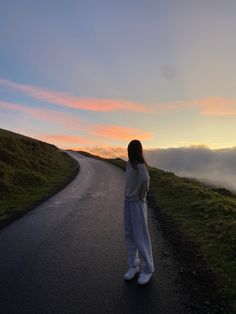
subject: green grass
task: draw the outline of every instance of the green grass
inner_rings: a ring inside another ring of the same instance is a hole
[[[236,196],[229,191],[223,188],[215,188],[202,183],[197,180],[179,177],[173,173],[164,171],[153,167],[149,167],[149,172],[151,177],[150,186],[150,195],[162,213],[176,225],[178,229],[184,236],[195,244],[198,249],[201,256],[211,270],[216,276],[221,284],[223,293],[228,295],[233,304],[233,308],[236,309],[236,209]],[[98,157],[98,158],[114,164],[119,167],[125,170],[126,162],[120,159],[109,159]],[[93,155],[87,154],[87,156],[93,157]]]
[[[196,243],[202,256],[206,259],[211,270],[220,277],[228,292],[232,293],[232,297],[236,295],[236,206],[236,196],[224,189],[220,189],[212,188],[196,180],[179,177],[172,173],[163,171],[155,168],[150,168],[151,181],[150,192],[154,197],[156,204],[170,217],[176,221],[181,231],[182,229],[186,236]]]
[[[21,216],[30,209],[44,200],[51,196],[62,188],[75,176],[78,171],[78,164],[65,153],[61,152],[56,146],[49,144],[24,136],[6,130],[0,129],[0,227],[1,227]]]

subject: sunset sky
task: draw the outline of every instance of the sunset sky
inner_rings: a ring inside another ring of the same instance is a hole
[[[0,127],[56,144],[59,148],[111,149],[115,151],[126,146],[131,139],[136,138],[141,139],[145,148],[161,148],[205,145],[211,148],[236,147],[236,0],[122,0],[118,1],[108,0],[78,1],[42,0],[38,1],[22,0],[1,0],[0,15]]]

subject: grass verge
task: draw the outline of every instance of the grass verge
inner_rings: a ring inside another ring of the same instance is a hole
[[[49,144],[24,136],[6,130],[0,129],[0,229],[14,220],[20,217],[25,213],[63,188],[66,185],[75,177],[79,169],[78,163],[73,159],[53,145]]]

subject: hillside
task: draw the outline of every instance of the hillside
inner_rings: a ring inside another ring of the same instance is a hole
[[[22,215],[41,201],[52,195],[63,187],[75,176],[78,170],[78,164],[66,154],[60,151],[56,146],[2,129],[0,129],[0,227],[3,226]]]
[[[192,277],[202,276],[204,277],[206,273],[201,274],[203,268],[207,268],[213,275],[212,279],[216,277],[219,292],[227,295],[232,302],[235,309],[236,307],[236,258],[235,254],[236,250],[236,196],[226,189],[212,187],[193,179],[178,177],[173,173],[164,171],[153,167],[149,167],[149,171],[151,178],[150,184],[149,203],[153,208],[156,213],[157,219],[162,222],[166,235],[179,255],[184,259],[187,264],[191,263],[190,272],[194,271]],[[82,152],[85,156],[98,158],[114,164],[125,170],[126,162],[120,159],[107,159]],[[207,281],[209,277],[200,279]],[[184,268],[182,272],[188,272]],[[189,285],[193,285],[192,281]]]

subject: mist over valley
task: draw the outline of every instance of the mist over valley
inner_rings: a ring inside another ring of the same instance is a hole
[[[217,186],[221,186],[236,192],[236,147],[231,148],[219,149],[214,150],[203,146],[192,146],[190,147],[186,147],[162,149],[145,150],[145,154],[147,161],[150,165],[164,170],[173,172],[179,176],[195,178],[210,184],[214,184]]]

